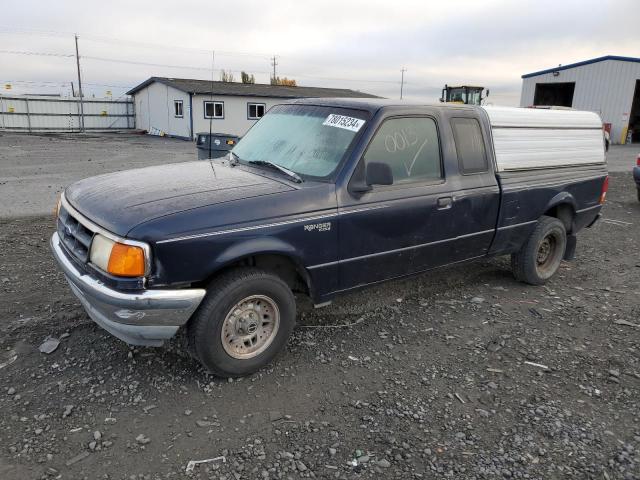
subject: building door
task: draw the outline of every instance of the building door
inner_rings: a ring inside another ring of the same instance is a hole
[[[572,107],[575,86],[575,82],[567,82],[565,83],[537,83],[535,88],[534,103],[535,106],[557,106]]]

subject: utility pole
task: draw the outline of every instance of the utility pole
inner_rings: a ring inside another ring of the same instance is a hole
[[[77,64],[78,87],[80,112],[79,123],[80,131],[83,132],[84,130],[84,125],[83,96],[81,80],[80,60],[78,48],[78,36],[76,33],[75,38],[76,64]]]
[[[271,62],[273,69],[272,83],[276,84],[275,83],[277,77],[276,72],[276,67],[278,64],[276,60],[276,56],[274,55]]]
[[[403,99],[403,92],[404,78],[404,74],[407,70],[403,67],[401,70],[401,84],[400,95],[400,99]]]

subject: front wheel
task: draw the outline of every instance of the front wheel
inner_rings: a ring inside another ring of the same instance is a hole
[[[533,232],[518,252],[512,254],[511,259],[513,273],[516,279],[534,285],[542,285],[557,272],[563,259],[567,241],[566,229],[563,223],[555,217],[542,216]]]
[[[193,355],[211,372],[222,377],[236,377],[250,374],[269,364],[284,347],[294,327],[296,310],[294,297],[286,283],[276,276],[256,268],[239,268],[225,273],[210,284],[207,295],[189,323],[188,330],[189,345]]]

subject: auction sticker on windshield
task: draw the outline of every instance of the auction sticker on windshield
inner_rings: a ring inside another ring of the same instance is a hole
[[[327,118],[322,125],[335,127],[350,130],[356,132],[358,132],[365,123],[365,120],[347,116],[335,114],[330,114]]]

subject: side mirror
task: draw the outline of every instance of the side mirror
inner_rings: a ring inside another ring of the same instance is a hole
[[[360,173],[350,185],[349,190],[355,193],[364,193],[370,191],[373,185],[389,185],[393,184],[393,176],[391,168],[388,164],[377,162],[366,163],[365,171],[364,174]]]
[[[366,166],[365,180],[368,186],[377,185],[393,185],[393,174],[391,168],[387,163],[375,162],[370,162]]]

